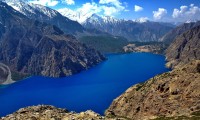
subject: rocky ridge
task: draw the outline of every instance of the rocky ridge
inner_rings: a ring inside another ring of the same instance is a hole
[[[196,60],[191,62],[184,66],[180,68],[174,69],[173,71],[156,76],[152,78],[144,83],[138,84],[131,87],[123,94],[113,101],[113,102],[106,112],[106,116],[114,117],[121,116],[125,116],[129,119],[136,120],[144,120],[155,119],[161,117],[187,116],[187,119],[193,118],[192,113],[200,111],[200,84],[199,80],[200,76],[200,60]]]
[[[182,24],[175,28],[170,31],[163,36],[160,40],[161,41],[167,44],[171,44],[175,39],[177,37],[187,31],[191,29],[200,25],[200,21],[195,21],[197,22],[191,22]]]
[[[192,60],[200,60],[200,26],[199,26],[192,28],[192,29],[185,32],[176,38],[168,48],[166,51],[166,60],[168,61],[167,66],[173,68],[181,66],[185,64],[186,64]]]
[[[68,110],[63,109],[54,107],[54,106],[43,105],[39,105],[37,106],[33,106],[25,108],[23,108],[14,113],[9,115],[5,117],[0,118],[0,120],[104,120],[105,118],[94,112],[90,110],[89,110],[85,112],[77,113],[73,112],[69,112]]]

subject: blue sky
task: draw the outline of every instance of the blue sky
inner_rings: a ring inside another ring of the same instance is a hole
[[[198,0],[29,0],[32,2],[39,4],[45,5],[52,8],[57,10],[59,9],[68,8],[74,11],[77,11],[81,9],[83,11],[88,12],[92,12],[96,13],[100,15],[105,15],[112,16],[117,18],[126,19],[148,19],[153,21],[178,22],[183,21],[200,19],[200,1]]]

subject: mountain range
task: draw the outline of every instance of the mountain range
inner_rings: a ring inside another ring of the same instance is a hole
[[[82,12],[78,13],[76,12],[70,11],[70,9],[59,10],[57,11],[47,7],[40,5],[29,3],[25,1],[19,0],[2,0],[5,2],[9,5],[13,7],[13,8],[29,18],[30,19],[39,20],[37,21],[48,23],[56,26],[61,29],[61,30],[67,34],[73,34],[77,39],[86,44],[93,47],[95,45],[89,43],[94,43],[93,40],[97,37],[95,36],[99,36],[99,38],[105,38],[102,36],[107,36],[111,38],[113,38],[112,44],[115,44],[113,43],[119,41],[118,45],[119,44],[123,42],[119,42],[125,39],[124,38],[128,40],[129,41],[137,41],[142,42],[157,41],[166,33],[173,29],[175,27],[171,24],[167,23],[163,23],[153,22],[146,20],[130,20],[116,19],[112,17],[108,16],[106,16],[102,17],[95,14],[92,15],[90,14],[81,15]],[[105,39],[102,39],[96,46],[100,45],[101,47],[105,43],[106,43]],[[107,52],[113,52],[118,51],[116,48],[112,48]],[[116,39],[115,41],[116,36],[124,37],[120,41]],[[102,52],[106,51],[102,49],[98,49]],[[121,50],[120,51],[122,51],[122,44]],[[84,39],[85,41],[82,40]],[[89,42],[84,42],[87,41]]]
[[[21,0],[1,0],[11,6],[16,10],[26,16],[30,19],[39,20],[37,21],[48,23],[54,25],[58,27],[63,31],[68,34],[76,34],[76,32],[83,32],[84,30],[84,29],[78,22],[68,19],[70,18],[65,17],[59,13],[59,12],[48,7],[43,6],[38,4],[29,3],[25,1]]]
[[[52,25],[32,19],[27,18],[26,16],[18,12],[11,7],[6,4],[7,3],[0,2],[0,62],[1,62],[9,67],[12,72],[27,75],[38,75],[56,77],[61,77],[73,74],[81,71],[101,62],[105,58],[100,53],[93,49],[88,47],[85,45],[80,43],[75,37],[71,35],[67,35],[56,26]]]
[[[116,19],[112,17],[108,16],[101,17],[95,14],[94,14],[90,17],[84,22],[82,24],[85,28],[90,29],[97,29],[101,31],[106,32],[112,35],[117,36],[121,36],[129,40],[130,41],[138,41],[142,42],[157,41],[165,34],[174,28],[174,26],[173,25],[169,25],[169,23],[163,23],[147,21],[137,22],[132,20]]]

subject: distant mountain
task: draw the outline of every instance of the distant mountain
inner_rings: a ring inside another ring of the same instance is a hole
[[[69,35],[65,35],[63,31],[62,31],[57,27],[53,25],[50,25],[46,23],[42,23],[36,20],[32,20],[15,10],[11,7],[6,4],[7,3],[0,2],[0,62],[4,64],[9,67],[12,71],[24,74],[31,75],[39,75],[55,77],[60,77],[70,75],[79,72],[97,64],[105,59],[101,54],[93,49],[89,48],[82,44],[78,41],[73,36]]]
[[[163,24],[165,23],[152,22],[148,21],[138,22],[130,20],[116,19],[112,17],[108,16],[106,16],[102,17],[95,14],[94,14],[90,17],[84,22],[82,24],[85,28],[92,29],[97,29],[111,34],[115,36],[121,36],[128,39],[130,41],[138,41],[142,42],[155,41],[159,41],[159,40],[162,36],[168,32],[173,29],[172,24],[170,27],[169,23]]]
[[[182,24],[170,31],[161,38],[161,41],[167,43],[168,44],[172,43],[175,38],[188,30],[189,30],[195,27],[200,25],[200,21],[196,22],[190,22]]]
[[[200,25],[198,26],[193,28],[185,32],[176,38],[171,44],[166,51],[166,59],[168,62],[168,66],[173,68],[178,66],[182,66],[182,65],[186,64],[192,60],[200,60],[200,29]],[[189,24],[193,26],[194,24],[195,23],[191,24]],[[188,23],[187,25],[189,25]],[[190,25],[189,27],[191,27]]]
[[[72,20],[79,22],[81,25],[84,21],[85,22],[86,19],[90,17],[91,17],[92,14],[90,13],[85,13],[81,11],[77,12],[78,11],[73,11],[73,10],[66,8],[62,8],[64,9],[58,9],[58,13],[59,12],[64,16]]]
[[[22,0],[1,0],[11,6],[16,10],[28,17],[28,18],[37,20],[43,22],[49,23],[50,24],[55,25],[60,28],[60,29],[66,33],[73,34],[75,34],[77,32],[83,32],[84,30],[84,29],[78,22],[74,21],[73,21],[62,15],[57,11],[47,7],[41,5],[29,3]]]

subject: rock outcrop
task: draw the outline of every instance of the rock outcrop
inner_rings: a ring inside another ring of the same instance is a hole
[[[22,108],[16,112],[5,117],[0,118],[0,120],[104,120],[105,118],[94,112],[89,110],[85,112],[77,113],[73,112],[69,112],[69,111],[64,109],[53,107],[55,106],[42,105],[38,105],[40,106],[35,106],[24,108]]]
[[[38,22],[40,21],[31,20],[25,16],[15,10],[11,7],[6,4],[7,3],[0,2],[0,61],[9,67],[12,71],[19,72],[24,74],[33,75],[38,75],[54,77],[61,77],[73,74],[89,68],[97,64],[105,59],[99,52],[91,48],[89,48],[85,45],[76,40],[76,38],[70,35],[65,35],[60,29],[55,26],[44,23]]]
[[[168,61],[167,66],[173,68],[181,66],[185,64],[186,64],[192,60],[200,60],[200,26],[198,26],[184,33],[177,37],[174,41],[168,48],[166,51],[166,60]]]
[[[6,84],[13,83],[11,71],[10,71],[9,67],[2,63],[0,63],[0,84]]]
[[[113,101],[113,102],[106,112],[106,116],[111,117],[124,116],[128,119],[135,120],[144,120],[153,119],[161,117],[165,117],[186,116],[188,120],[192,115],[192,113],[200,111],[200,59],[195,61],[191,62],[181,68],[174,69],[173,71],[156,76],[152,78],[144,83],[135,85],[127,90],[126,92]]]

